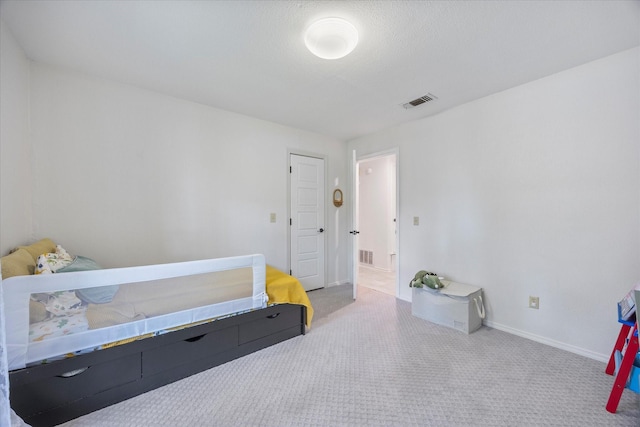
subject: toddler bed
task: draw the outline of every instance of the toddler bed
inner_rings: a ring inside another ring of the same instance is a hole
[[[306,294],[296,279],[266,265],[264,256],[256,255],[127,268],[100,269],[94,261],[80,256],[72,257],[48,238],[20,249],[2,259],[6,335],[12,407],[27,423],[34,425],[54,425],[298,335],[304,334],[313,312]],[[270,303],[266,283],[267,270],[276,279]],[[283,292],[282,281],[288,277],[292,279],[288,285],[292,291]]]

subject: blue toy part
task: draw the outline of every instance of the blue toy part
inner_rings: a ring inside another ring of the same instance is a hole
[[[626,386],[626,388],[636,393],[640,393],[640,352],[636,355]],[[622,354],[620,351],[616,351],[614,355],[615,365],[615,372],[616,376],[619,370],[622,360]]]

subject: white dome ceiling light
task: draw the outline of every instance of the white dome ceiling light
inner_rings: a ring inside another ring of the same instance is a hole
[[[349,22],[340,18],[325,18],[317,21],[310,25],[306,31],[304,38],[305,44],[310,51],[315,55],[324,59],[338,59],[343,57],[353,51],[358,42],[358,30]]]

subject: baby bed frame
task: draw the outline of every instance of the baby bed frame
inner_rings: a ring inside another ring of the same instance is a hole
[[[17,414],[34,427],[56,425],[178,380],[272,345],[305,333],[306,306],[294,304],[280,304],[262,308],[258,308],[210,322],[53,362],[14,370],[9,373],[11,406]],[[261,255],[254,259],[239,261],[234,257],[232,264],[236,267],[245,267],[247,262],[254,266],[254,296],[264,290],[264,259]],[[133,267],[137,281],[148,274],[147,270],[160,268],[162,278],[176,273],[173,265]],[[51,275],[51,280],[61,281],[64,275],[68,278],[96,276],[100,273],[83,272]],[[204,262],[192,262],[199,268],[206,263],[209,270],[228,265],[217,260],[208,260]],[[4,280],[3,287],[12,287],[11,282],[25,283],[22,277]],[[114,269],[113,275],[120,277],[124,284],[126,269]],[[76,283],[66,285],[71,289],[86,283],[83,279],[82,284]],[[94,285],[114,283],[100,279]],[[12,299],[10,292],[5,295],[11,303]],[[12,342],[8,340],[8,349],[11,353]]]
[[[281,304],[186,329],[51,363],[10,372],[10,397],[12,409],[33,427],[56,425],[192,375],[305,333],[306,307],[294,304]]]

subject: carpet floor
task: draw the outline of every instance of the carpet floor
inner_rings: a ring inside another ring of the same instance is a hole
[[[314,324],[306,334],[69,422],[66,426],[433,426],[640,426],[640,396],[628,390],[624,392],[616,414],[607,413],[605,407],[614,379],[606,374],[603,363],[486,327],[469,335],[413,317],[410,304],[387,294],[360,287],[357,302],[351,299],[351,287],[345,284],[308,293],[315,310]]]

